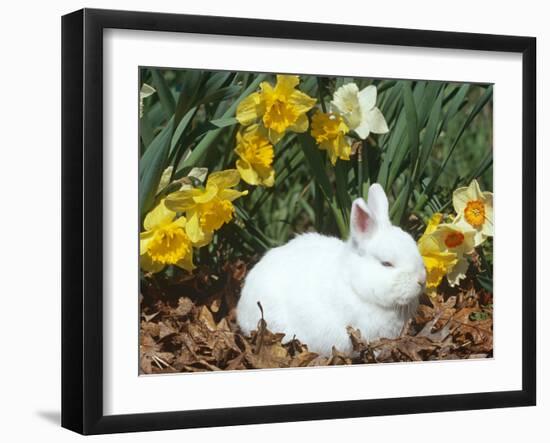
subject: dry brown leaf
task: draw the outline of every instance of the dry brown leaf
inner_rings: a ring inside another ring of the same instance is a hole
[[[189,314],[193,308],[194,307],[194,303],[187,297],[180,297],[178,300],[178,304],[176,309],[173,310],[173,315],[180,316],[185,316]]]
[[[284,334],[271,330],[262,318],[252,336],[243,336],[236,323],[235,310],[243,280],[249,267],[243,260],[222,266],[223,273],[217,276],[204,267],[192,275],[180,275],[166,288],[160,286],[165,280],[159,280],[154,284],[142,286],[140,334],[140,369],[142,373],[152,373],[182,371],[186,372],[318,366],[366,363],[490,357],[493,349],[492,310],[488,303],[492,303],[492,294],[477,290],[471,282],[451,290],[445,287],[434,299],[422,298],[417,312],[404,328],[400,337],[391,340],[383,338],[367,344],[358,329],[347,328],[354,351],[351,356],[334,349],[329,357],[321,356],[309,351],[306,343],[301,343],[298,336],[283,343]]]
[[[170,364],[173,360],[173,353],[161,352],[160,347],[150,335],[141,335],[140,337],[140,367],[143,372],[147,374],[150,374],[154,372],[154,368],[157,368],[161,370],[165,368],[171,368]]]

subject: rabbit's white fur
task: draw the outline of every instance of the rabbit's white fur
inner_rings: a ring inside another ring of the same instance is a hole
[[[300,235],[283,246],[272,249],[255,265],[246,278],[237,310],[238,323],[246,334],[257,328],[261,315],[258,302],[262,305],[264,318],[270,331],[285,333],[285,341],[295,337],[307,345],[310,351],[329,356],[333,346],[344,353],[353,351],[346,327],[351,326],[359,329],[365,339],[371,340],[383,337],[392,338],[398,336],[406,321],[416,309],[419,295],[424,288],[426,276],[423,261],[412,237],[389,222],[387,198],[381,186],[374,183],[369,189],[368,204],[361,198],[353,202],[351,217],[351,234],[348,242],[314,233]]]

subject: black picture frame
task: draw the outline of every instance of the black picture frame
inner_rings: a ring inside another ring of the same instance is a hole
[[[536,101],[536,38],[342,25],[141,12],[83,9],[64,16],[62,20],[62,426],[83,434],[94,434],[339,418],[525,406],[536,405]],[[511,391],[330,402],[119,415],[103,415],[103,344],[102,340],[103,192],[103,111],[103,31],[108,28],[309,40],[505,52],[521,54],[523,67],[522,176],[523,191],[522,365],[522,390]]]

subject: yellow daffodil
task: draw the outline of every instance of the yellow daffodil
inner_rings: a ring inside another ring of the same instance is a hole
[[[324,113],[319,111],[312,117],[312,123],[311,134],[319,145],[319,148],[327,151],[332,165],[336,164],[337,159],[350,160],[351,148],[349,140],[346,135],[350,129],[339,115],[332,113]]]
[[[338,88],[335,92],[333,100],[331,103],[335,109],[344,119],[349,128],[354,131],[361,139],[366,139],[370,132],[377,134],[383,134],[389,131],[387,124],[383,115],[380,110],[376,107],[377,89],[375,85],[370,85],[360,91],[358,87],[355,83],[348,83]]]
[[[275,173],[273,167],[274,150],[273,146],[268,139],[264,129],[257,124],[242,129],[238,132],[236,137],[237,141],[235,152],[239,158],[236,163],[237,170],[238,170],[242,179],[249,184],[254,185],[262,185],[270,188],[274,183]]]
[[[169,210],[165,205],[165,201],[163,200],[145,217],[144,224],[145,231],[140,234],[140,266],[146,271],[155,273],[160,271],[167,265],[176,265],[186,270],[190,271],[194,268],[192,243],[185,231],[186,219],[183,217],[176,218],[176,212]]]
[[[317,100],[294,88],[299,84],[299,77],[294,75],[277,75],[277,82],[274,87],[268,82],[261,82],[260,91],[253,93],[240,102],[237,108],[236,117],[241,125],[246,126],[261,120],[268,133],[269,140],[274,144],[282,138],[286,131],[301,133],[308,129],[308,119],[306,114],[314,105]]]
[[[453,205],[458,217],[453,223],[464,228],[475,229],[475,246],[479,245],[488,237],[493,236],[493,194],[490,192],[482,192],[477,181],[474,178],[468,187],[462,187],[455,190],[453,194]]]
[[[424,233],[418,241],[418,247],[426,268],[427,277],[426,280],[426,287],[428,295],[433,296],[437,287],[438,287],[442,280],[455,266],[458,262],[457,255],[455,252],[451,252],[445,244],[442,236],[434,235],[442,218],[442,214],[434,214],[430,220]]]
[[[241,192],[230,188],[236,186],[240,180],[239,172],[234,169],[211,173],[204,188],[197,188],[183,189],[166,196],[166,206],[173,211],[185,212],[187,219],[185,230],[191,241],[198,246],[202,246],[208,243],[211,239],[213,232],[233,219],[235,209],[232,202],[239,197],[248,193],[247,191]]]

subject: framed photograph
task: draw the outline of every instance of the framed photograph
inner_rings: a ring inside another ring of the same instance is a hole
[[[535,38],[217,17],[84,9],[62,17],[62,159],[63,163],[62,426],[83,434],[92,434],[536,405],[535,271],[536,249],[535,77],[536,43]]]

